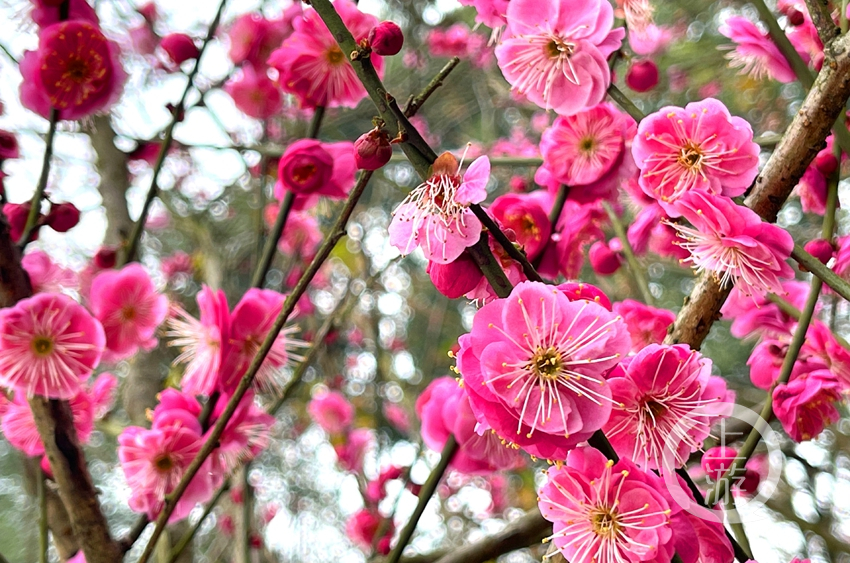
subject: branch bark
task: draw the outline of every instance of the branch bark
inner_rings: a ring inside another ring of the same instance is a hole
[[[502,554],[527,547],[542,540],[550,533],[551,523],[544,519],[536,509],[520,518],[498,533],[479,541],[454,550],[436,561],[436,563],[482,563],[495,558]]]
[[[841,36],[826,46],[823,67],[798,112],[759,176],[744,203],[762,217],[765,221],[774,222],[780,209],[814,157],[825,146],[824,141],[850,94],[850,36]],[[686,343],[698,350],[714,322],[720,317],[720,310],[731,288],[723,288],[707,274],[703,274],[690,296],[686,300],[664,343]]]

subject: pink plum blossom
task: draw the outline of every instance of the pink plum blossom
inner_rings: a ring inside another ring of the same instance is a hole
[[[155,332],[168,313],[168,298],[156,292],[152,279],[142,266],[134,263],[126,266],[119,270],[104,270],[93,279],[89,296],[90,308],[95,317],[102,323],[105,334],[108,359],[113,362],[130,357],[138,352],[139,348],[149,349],[156,345]]]
[[[374,541],[378,553],[382,555],[387,555],[390,551],[390,542],[394,533],[394,527],[391,520],[383,536],[375,541],[375,537],[379,530],[383,519],[375,509],[363,508],[351,516],[346,523],[345,530],[346,534],[352,542],[365,550],[371,550]]]
[[[732,49],[726,56],[731,67],[740,69],[740,73],[748,75],[757,80],[767,76],[785,84],[796,81],[796,76],[787,60],[767,33],[762,31],[749,19],[739,16],[728,17],[718,31],[733,41],[733,45],[726,47]]]
[[[669,215],[675,217],[680,214],[674,203],[685,193],[698,190],[712,194],[733,197],[743,194],[757,175],[759,147],[753,140],[752,128],[744,119],[730,115],[726,107],[717,99],[709,98],[699,102],[693,102],[682,108],[667,106],[641,120],[632,148],[632,154],[640,172],[639,185],[647,195],[657,200]]]
[[[630,344],[625,323],[617,316],[594,302],[582,300],[572,301],[559,289],[536,282],[523,282],[515,286],[509,297],[492,301],[477,311],[471,332],[459,339],[458,365],[471,405],[479,421],[486,422],[500,437],[515,443],[533,455],[550,459],[564,459],[567,451],[589,437],[607,421],[611,411],[610,389],[604,376],[628,351]]]
[[[464,250],[478,242],[481,231],[481,223],[469,208],[470,204],[479,203],[487,197],[486,187],[490,173],[490,162],[486,156],[480,157],[471,164],[465,174],[461,176],[457,159],[449,153],[443,153],[434,164],[432,176],[422,184],[413,190],[394,212],[389,228],[390,243],[406,256],[420,246],[429,260],[444,264],[451,262],[458,258]]]
[[[538,269],[541,274],[552,278],[562,275],[569,280],[578,278],[584,262],[585,248],[597,240],[603,239],[604,235],[599,225],[602,221],[603,213],[597,204],[581,204],[568,199],[565,203],[561,214],[545,249]]]
[[[434,379],[416,400],[416,412],[422,422],[421,429],[423,441],[432,450],[441,451],[450,435],[454,435],[459,447],[452,459],[450,466],[463,473],[472,474],[487,474],[493,471],[515,469],[524,463],[517,451],[502,442],[500,438],[485,425],[481,425],[476,419],[467,394],[454,378],[448,377]]]
[[[670,515],[673,509],[656,481],[624,460],[616,464],[591,447],[582,447],[569,452],[565,465],[548,469],[546,482],[539,492],[538,504],[543,517],[553,523],[553,534],[548,538],[571,563],[616,563],[625,561],[663,563],[670,560],[675,551]]]
[[[227,94],[231,96],[237,108],[250,117],[265,120],[279,113],[282,108],[282,96],[279,89],[266,74],[264,70],[257,71],[250,64],[242,65],[240,74],[226,83],[224,89]]]
[[[724,318],[733,320],[730,330],[731,334],[737,338],[745,338],[752,335],[762,335],[772,337],[789,337],[797,320],[782,311],[776,304],[769,301],[766,296],[755,295],[749,296],[734,286],[721,311]],[[798,309],[803,310],[809,289],[809,283],[795,281],[787,281],[782,283],[780,295]],[[820,311],[817,305],[815,312]]]
[[[79,393],[81,385],[98,364],[105,347],[105,337],[102,325],[81,306],[63,294],[42,293],[20,301],[12,307],[0,309],[0,383],[30,396],[37,395],[60,399],[71,399]]]
[[[463,252],[457,259],[446,264],[432,261],[427,264],[426,271],[435,287],[440,293],[451,299],[456,299],[476,289],[482,281],[483,275],[474,260],[467,252]]]
[[[267,20],[261,14],[253,13],[244,14],[235,19],[228,32],[228,37],[230,44],[228,55],[235,65],[249,65],[256,69],[263,69],[270,54],[292,33],[294,20],[302,15],[302,7],[300,2],[293,2],[291,6],[283,10],[281,18],[277,20]]]
[[[780,384],[774,389],[773,396],[774,413],[790,437],[797,442],[809,440],[818,436],[825,427],[841,417],[834,404],[841,398],[841,388],[837,379],[828,370],[818,370],[795,378],[786,384]]]
[[[725,413],[734,396],[727,391],[725,382],[722,378],[711,376],[711,362],[684,344],[668,345],[649,344],[634,356],[625,359],[610,373],[608,381],[614,403],[611,416],[602,428],[618,455],[629,459],[642,469],[668,471],[684,466],[690,454],[701,448],[703,442],[709,435],[711,425]]]
[[[508,24],[496,49],[496,56],[501,71],[513,89],[544,109],[551,109],[561,115],[571,115],[602,102],[610,82],[610,73],[607,61],[608,56],[619,48],[625,33],[623,28],[612,29],[614,21],[613,7],[605,0],[512,0],[508,4],[506,16]]]
[[[335,450],[339,464],[344,469],[353,473],[358,473],[362,472],[363,468],[364,459],[369,449],[374,447],[376,443],[376,438],[373,430],[366,428],[355,428],[348,433],[343,443],[335,445]]]
[[[631,299],[626,299],[613,305],[613,310],[622,317],[626,324],[631,338],[632,352],[638,352],[651,344],[660,344],[666,336],[668,328],[675,320],[675,314],[671,311],[650,306]]]
[[[280,160],[278,170],[278,179],[274,188],[275,197],[279,200],[283,200],[286,190],[296,194],[295,209],[301,209],[314,205],[320,195],[335,199],[344,199],[354,184],[356,169],[353,142],[324,143],[311,139],[302,139],[290,145]]]
[[[45,453],[44,446],[39,434],[28,402],[24,393],[17,392],[7,405],[0,416],[3,434],[11,445],[31,457],[41,456]],[[87,443],[94,428],[93,423],[95,417],[92,399],[85,390],[81,389],[79,393],[68,401],[72,415],[77,438],[82,445]]]
[[[692,254],[688,259],[698,271],[711,271],[722,286],[733,282],[745,295],[760,294],[777,291],[782,285],[780,278],[794,278],[794,272],[786,262],[793,249],[793,239],[784,229],[764,221],[753,211],[746,207],[738,205],[728,198],[712,196],[701,192],[689,192],[680,198],[677,207],[681,213],[694,227],[688,227],[676,222],[672,225],[684,240],[679,245]]]
[[[24,255],[21,262],[29,277],[33,293],[58,293],[63,290],[72,289],[78,284],[75,273],[71,270],[58,265],[52,261],[48,254],[40,250],[33,250]]]
[[[269,445],[271,438],[271,429],[275,422],[275,418],[256,405],[253,392],[249,390],[240,401],[234,414],[228,421],[214,453],[214,461],[217,465],[217,470],[222,474],[227,474],[233,471],[243,463],[254,458]],[[223,392],[219,397],[209,422],[213,424],[220,418],[231,396]]]
[[[313,397],[307,407],[307,411],[311,417],[323,430],[332,435],[339,435],[344,433],[354,420],[355,411],[354,407],[343,394],[337,391],[328,391],[320,393]]]
[[[497,219],[500,224],[514,232],[529,260],[533,260],[541,254],[550,237],[551,225],[546,211],[538,199],[529,195],[508,193],[498,197],[489,208],[489,212]]]
[[[355,107],[367,94],[350,63],[347,53],[343,53],[335,39],[314,9],[305,9],[303,17],[293,20],[294,31],[269,57],[268,64],[280,72],[279,81],[285,91],[296,96],[304,107]],[[333,6],[357,42],[367,38],[370,31],[378,22],[377,18],[360,11],[355,3],[350,0],[337,0]],[[383,59],[374,53],[370,59],[380,77],[383,73]]]

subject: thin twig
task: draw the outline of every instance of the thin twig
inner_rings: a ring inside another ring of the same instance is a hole
[[[45,141],[46,145],[40,174],[36,189],[30,203],[30,207],[26,222],[20,238],[17,242],[18,246],[22,249],[27,245],[39,219],[41,204],[48,181],[51,163],[54,147],[54,142],[59,116],[59,110],[53,107],[50,114],[48,133]]]
[[[619,239],[631,273],[633,278],[637,284],[645,303],[651,306],[654,302],[654,298],[651,292],[643,269],[638,260],[628,239],[627,231],[620,218],[609,202],[603,200],[602,205],[610,220],[615,233]]]
[[[172,118],[167,127],[152,172],[151,184],[146,195],[140,215],[134,225],[126,246],[118,263],[119,267],[124,265],[134,260],[140,240],[150,208],[158,192],[158,178],[173,140],[173,134],[176,126],[182,119],[187,97],[194,85],[194,80],[200,68],[201,59],[209,43],[215,34],[221,19],[227,0],[221,0],[216,13],[190,72],[187,77],[187,83],[179,101],[172,111]]]
[[[45,478],[44,472],[39,467],[36,473],[37,485],[37,497],[39,505],[39,559],[40,563],[48,563],[48,526],[47,503],[47,498]]]
[[[541,282],[544,281],[532,264],[528,261],[527,256],[515,246],[500,228],[490,215],[479,205],[474,204],[469,206],[470,209],[494,238],[512,259],[519,263],[523,270],[523,272],[529,280]]]
[[[609,97],[613,100],[637,122],[639,122],[644,119],[645,115],[616,85],[612,83],[609,87],[607,93]]]
[[[184,550],[189,545],[207,517],[212,511],[222,496],[229,488],[229,479],[227,479],[221,487],[216,492],[214,496],[208,503],[196,524],[191,527],[180,539],[173,549],[167,563],[175,563]]]
[[[405,106],[404,111],[405,115],[409,117],[413,115],[436,90],[443,84],[443,80],[448,76],[460,62],[459,57],[453,57],[437,74],[428,84],[422,92],[418,95],[410,98]]]
[[[796,261],[846,300],[850,300],[850,284],[841,278],[819,260],[807,252],[796,242],[791,257]]]

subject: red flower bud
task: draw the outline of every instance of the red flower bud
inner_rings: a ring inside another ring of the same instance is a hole
[[[619,268],[621,264],[621,257],[615,252],[603,241],[598,241],[591,246],[589,253],[589,260],[594,271],[600,275],[610,275],[616,272]]]
[[[655,63],[648,59],[634,61],[627,71],[625,78],[626,85],[635,92],[646,92],[656,87],[659,81],[659,72]]]
[[[829,241],[822,239],[814,239],[806,244],[804,247],[805,250],[814,256],[824,264],[827,264],[832,257],[833,257],[834,249],[833,245]]]
[[[14,159],[19,157],[19,149],[16,136],[8,131],[0,130],[0,160],[7,159]]]
[[[711,482],[715,482],[721,478],[731,466],[737,456],[737,450],[731,447],[725,446],[717,446],[706,451],[701,460],[701,465]]]
[[[80,211],[71,203],[66,202],[52,205],[50,211],[46,217],[44,223],[55,231],[62,233],[66,232],[78,224],[80,217]]]
[[[117,259],[117,252],[116,248],[109,246],[102,246],[94,256],[93,261],[96,267],[100,269],[109,269],[115,266]]]
[[[761,478],[759,474],[754,469],[746,468],[743,478],[736,484],[738,489],[742,492],[748,495],[752,495],[756,494]]]
[[[199,50],[191,37],[183,33],[172,33],[167,35],[161,40],[160,45],[163,50],[168,56],[174,66],[179,66],[185,61],[194,59],[199,56]]]
[[[368,38],[372,51],[381,56],[393,56],[400,52],[404,41],[403,33],[399,26],[393,22],[389,21],[383,21],[373,28],[371,30]]]
[[[788,19],[788,23],[792,26],[798,26],[802,25],[805,21],[805,14],[801,11],[793,7],[789,7],[785,12],[785,14]]]
[[[838,160],[834,154],[824,149],[817,154],[813,162],[814,165],[823,176],[828,177],[833,173],[834,173],[838,166]]]
[[[483,275],[469,254],[464,252],[460,257],[451,263],[445,264],[430,262],[426,269],[434,285],[439,292],[451,299],[456,299],[473,290],[480,282]]]
[[[13,241],[18,241],[23,233],[31,207],[31,202],[26,202],[22,204],[14,204],[8,203],[3,206],[3,212],[6,216],[10,229],[10,235]],[[31,236],[31,240],[36,240],[38,237],[38,228],[36,227]]]
[[[362,135],[354,142],[355,156],[355,161],[358,169],[369,170],[377,170],[386,164],[390,159],[392,155],[392,147],[388,135],[382,130],[376,128]]]

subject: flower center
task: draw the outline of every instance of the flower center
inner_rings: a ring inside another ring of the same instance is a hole
[[[174,466],[174,460],[167,454],[163,454],[154,459],[154,465],[158,471],[165,473],[171,470]]]
[[[326,52],[326,58],[328,62],[334,65],[337,65],[344,61],[345,58],[343,53],[338,46],[334,46]]]
[[[581,152],[588,153],[592,152],[596,145],[595,140],[591,137],[586,137],[580,140],[579,149]]]
[[[682,167],[694,172],[698,172],[701,170],[704,157],[701,147],[697,144],[689,141],[681,150],[677,160]]]
[[[667,407],[663,404],[653,399],[645,400],[644,409],[647,415],[648,415],[654,420],[661,416],[667,411]]]
[[[540,378],[547,380],[556,380],[563,370],[563,362],[561,354],[555,347],[551,346],[545,349],[539,345],[529,364],[528,368]]]
[[[594,534],[608,538],[612,538],[616,536],[619,528],[619,524],[617,520],[617,515],[614,509],[608,507],[600,506],[590,514],[591,527]]]
[[[49,355],[53,351],[54,345],[53,341],[51,338],[44,336],[38,336],[33,339],[32,344],[32,348],[36,355],[43,357]]]
[[[546,50],[550,58],[557,59],[564,56],[568,57],[575,52],[575,44],[567,42],[560,38],[554,37],[546,46]]]
[[[73,58],[68,60],[63,78],[67,78],[78,84],[82,84],[90,79],[91,69],[89,65],[85,60],[77,58]]]
[[[293,178],[296,182],[301,183],[305,183],[310,180],[315,173],[317,169],[315,164],[310,163],[301,166],[295,167],[293,171]]]
[[[122,307],[120,313],[121,319],[126,322],[134,320],[136,318],[137,314],[136,310],[134,306],[129,304]]]

